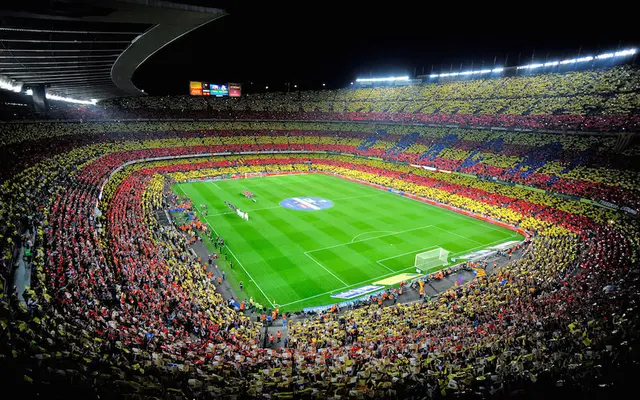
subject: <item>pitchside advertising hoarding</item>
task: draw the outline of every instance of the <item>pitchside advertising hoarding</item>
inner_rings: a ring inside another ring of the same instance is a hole
[[[241,93],[241,84],[234,83],[220,84],[198,81],[190,81],[189,90],[190,95],[195,96],[234,97],[240,97]]]

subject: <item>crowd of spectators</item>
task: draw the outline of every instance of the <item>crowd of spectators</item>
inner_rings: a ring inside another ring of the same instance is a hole
[[[541,393],[601,393],[620,389],[632,373],[637,347],[638,222],[623,214],[591,204],[486,180],[416,168],[396,160],[371,159],[324,153],[224,156],[145,162],[117,169],[128,162],[146,158],[230,151],[301,150],[381,156],[401,138],[403,126],[364,151],[357,148],[372,134],[347,125],[308,133],[276,123],[260,132],[182,130],[169,123],[143,124],[141,131],[118,130],[123,125],[99,126],[84,139],[72,127],[38,133],[39,125],[19,127],[32,136],[19,144],[12,135],[2,135],[3,151],[11,165],[2,165],[1,246],[5,249],[27,229],[35,231],[31,285],[20,298],[5,284],[0,299],[0,347],[3,358],[1,379],[6,385],[20,383],[25,394],[76,395],[84,398],[130,396],[210,398],[228,395],[320,397],[503,396],[523,390]],[[516,226],[535,237],[522,257],[496,273],[445,292],[436,300],[382,307],[374,305],[291,324],[287,345],[281,349],[261,349],[259,326],[242,313],[228,307],[205,270],[205,264],[190,252],[187,240],[178,230],[158,224],[154,211],[163,208],[165,182],[265,171],[307,171],[311,169],[395,189]],[[547,137],[504,134],[505,150],[496,152],[495,160],[522,159],[533,147],[543,147]],[[406,156],[421,146],[427,150],[451,132],[434,128],[402,153]],[[489,142],[497,137],[477,138],[472,130],[468,139],[449,150],[450,160],[460,159],[471,146],[470,141]],[[557,138],[573,155],[590,146],[589,140]],[[594,183],[611,173],[606,168],[586,168],[580,173]],[[628,176],[610,184],[618,189],[634,190],[634,171],[625,170]],[[5,252],[2,259],[10,262],[14,254]]]
[[[636,67],[620,66],[614,68],[556,74],[542,74],[495,78],[436,82],[413,86],[374,88],[351,88],[321,91],[306,91],[247,94],[237,98],[221,98],[182,96],[119,98],[101,102],[96,106],[80,106],[58,107],[47,117],[55,119],[159,119],[180,118],[251,119],[375,121],[411,122],[444,125],[497,127],[543,130],[610,131],[637,131],[640,127],[640,72]],[[25,107],[9,119],[35,119]]]
[[[221,122],[215,123],[193,122],[135,122],[131,123],[98,123],[86,124],[62,123],[40,123],[35,130],[31,124],[9,124],[1,127],[0,139],[7,159],[15,157],[15,153],[27,153],[47,148],[50,153],[62,151],[69,146],[71,137],[80,143],[107,143],[111,140],[157,140],[180,140],[183,145],[195,145],[199,140],[202,145],[216,146],[236,144],[245,148],[250,145],[253,150],[270,145],[272,150],[287,149],[309,150],[311,144],[318,150],[349,152],[391,159],[527,185],[559,193],[638,208],[638,169],[634,159],[638,152],[637,144],[616,150],[618,139],[614,137],[536,134],[531,132],[502,132],[465,129],[351,124],[347,123]],[[404,136],[415,132],[420,134],[416,141],[401,152],[388,153],[396,143],[401,143]],[[362,144],[373,139],[373,144],[363,149]],[[6,166],[10,168],[20,164],[8,162]],[[384,127],[385,134],[374,134]],[[619,152],[616,157],[608,156],[615,151]]]

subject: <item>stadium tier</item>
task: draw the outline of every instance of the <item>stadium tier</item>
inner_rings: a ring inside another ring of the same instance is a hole
[[[640,124],[639,70],[628,65],[613,68],[574,72],[440,82],[412,86],[253,94],[237,98],[220,98],[183,96],[120,98],[102,102],[95,107],[69,107],[53,112],[52,117],[92,119],[159,118],[210,118],[245,119],[379,121],[410,122],[443,125],[497,127],[540,130],[599,131],[619,132],[638,131]],[[17,109],[11,113],[26,111]],[[25,113],[24,118],[32,117]]]
[[[2,367],[0,382],[19,385],[26,397],[44,392],[51,396],[157,398],[374,398],[501,397],[527,390],[529,394],[599,394],[622,386],[636,370],[629,366],[637,354],[639,205],[638,145],[620,135],[575,135],[346,122],[262,121],[249,122],[148,121],[142,122],[41,122],[0,124],[1,170],[0,246],[3,250],[0,323]],[[434,86],[253,96],[227,106],[261,112],[401,113],[435,116],[441,110],[475,113],[482,104],[505,119],[511,112],[525,119],[538,112],[551,114],[561,109],[575,113],[582,128],[630,128],[637,108],[636,70],[618,68],[607,71],[454,83]],[[416,256],[438,248],[452,265],[428,275],[415,274]],[[425,292],[462,266],[472,276],[430,297]],[[163,109],[163,99],[113,101],[117,108]],[[477,252],[501,244],[496,267],[472,262]],[[368,299],[340,308],[334,295],[360,296],[375,291]],[[213,113],[211,101],[184,98],[184,106]],[[305,315],[296,312],[305,307],[327,306],[325,312]],[[422,106],[412,96],[432,99]],[[275,328],[263,329],[267,319],[281,330]]]

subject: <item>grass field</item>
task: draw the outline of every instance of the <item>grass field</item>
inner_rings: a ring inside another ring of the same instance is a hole
[[[339,302],[332,295],[403,273],[415,272],[413,266],[416,253],[440,247],[450,251],[450,256],[460,256],[505,242],[522,239],[522,235],[485,222],[365,185],[322,174],[306,174],[178,184],[172,189],[179,194],[185,194],[192,200],[196,211],[201,204],[208,204],[208,216],[204,218],[224,240],[233,268],[223,261],[221,265],[235,290],[242,298],[251,296],[260,303],[271,307],[274,299],[284,311]],[[284,208],[279,204],[283,199],[316,197],[331,200],[334,204],[329,208],[307,211]],[[226,200],[250,215],[246,222],[225,205]],[[245,189],[254,193],[256,202],[247,199],[242,193]],[[244,282],[244,292],[239,291],[238,281]],[[207,242],[212,252],[214,246]]]

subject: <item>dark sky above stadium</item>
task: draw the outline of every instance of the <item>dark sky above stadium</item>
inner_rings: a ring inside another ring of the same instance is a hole
[[[384,8],[372,1],[367,5],[331,7],[316,3],[300,2],[296,3],[229,1],[216,3],[219,7],[227,9],[230,14],[178,39],[147,60],[134,75],[134,83],[151,94],[187,94],[189,80],[201,80],[215,83],[242,82],[244,92],[263,91],[267,84],[270,91],[286,91],[288,81],[291,89],[313,89],[345,87],[358,76],[410,75],[448,70],[454,68],[488,65],[516,64],[519,56],[522,63],[530,61],[535,50],[535,60],[575,56],[581,47],[583,52],[593,52],[640,45],[640,38],[630,13],[626,14],[616,7],[591,11],[587,2],[584,9],[536,8],[533,2],[524,9],[516,3],[475,10],[462,3],[429,3],[425,6],[403,5],[390,2]],[[215,6],[212,1],[187,0],[188,3]]]

